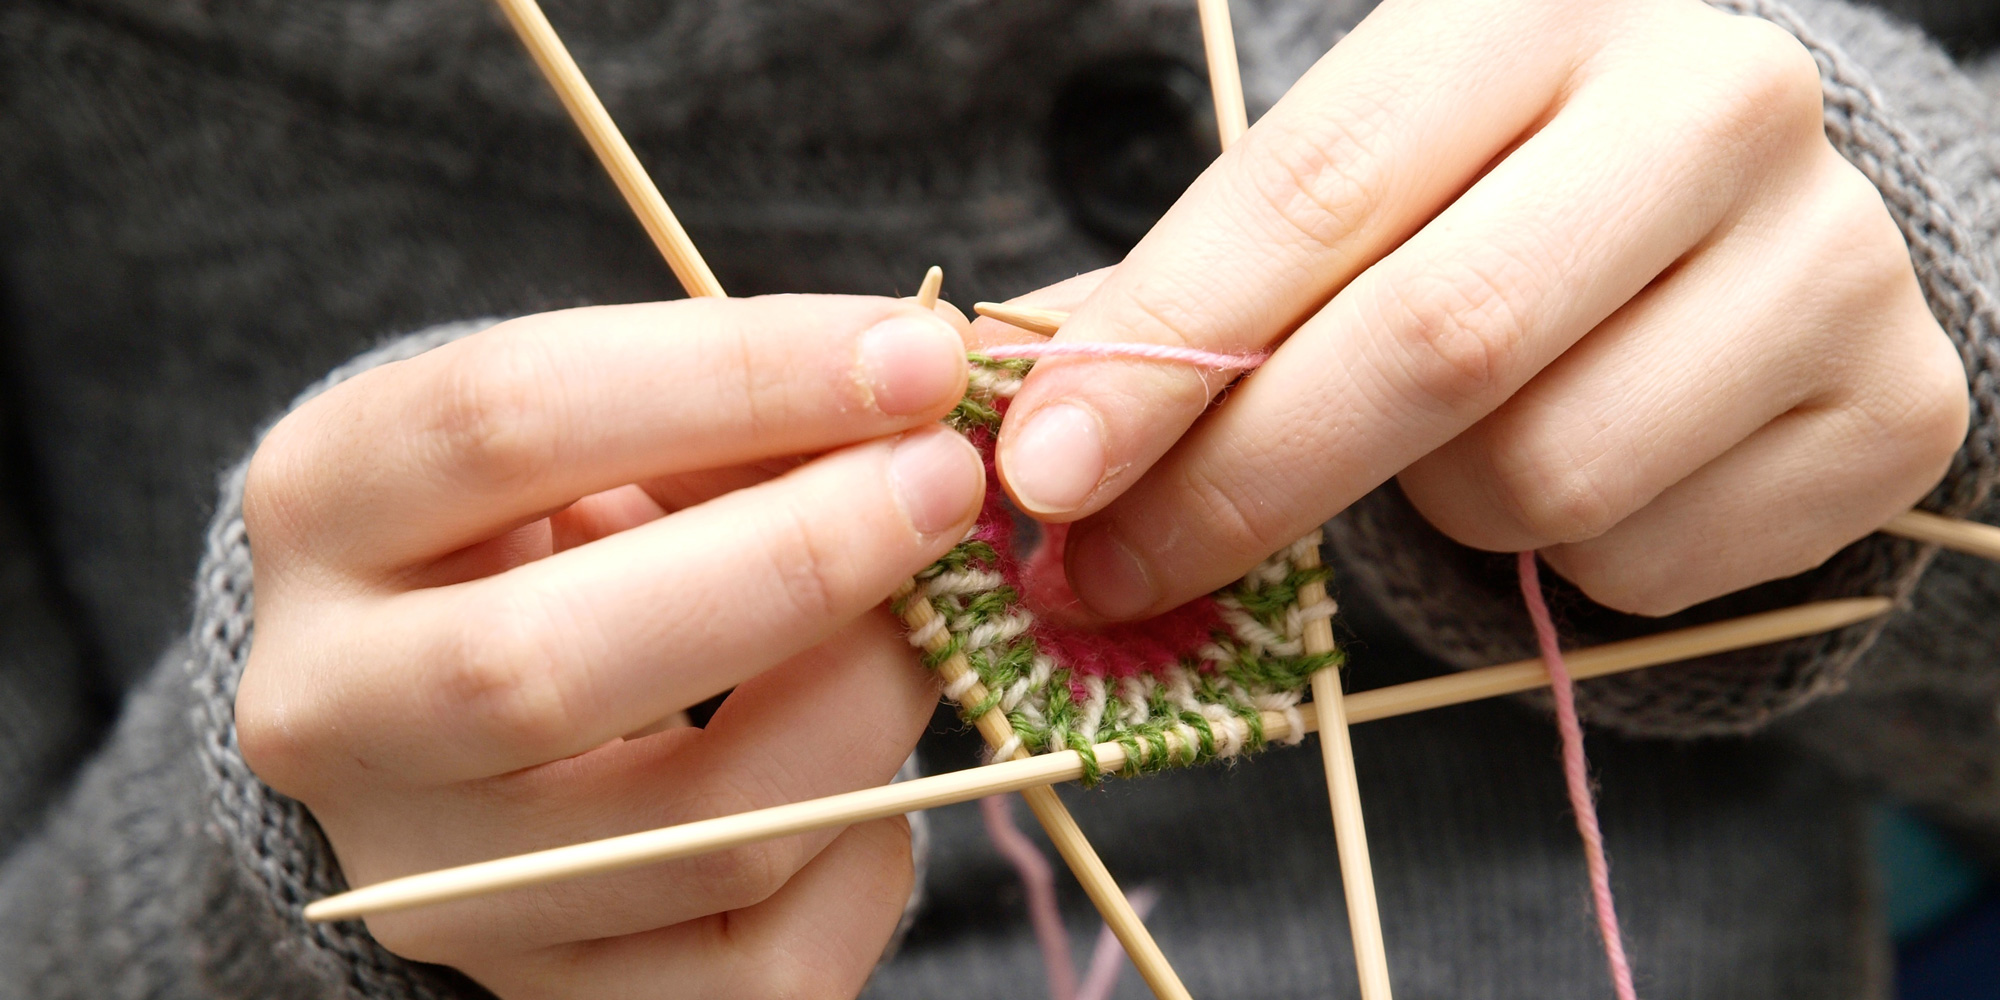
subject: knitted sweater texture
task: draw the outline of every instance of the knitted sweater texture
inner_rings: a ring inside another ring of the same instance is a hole
[[[306,926],[298,907],[344,883],[308,811],[257,782],[235,746],[232,696],[255,631],[250,550],[239,515],[241,457],[290,398],[478,328],[471,318],[679,294],[502,23],[478,0],[328,2],[21,0],[0,13],[0,563],[0,997],[468,997],[482,992],[459,974],[389,955],[356,924]],[[822,4],[792,0],[567,0],[549,12],[731,291],[908,291],[925,264],[944,264],[956,299],[1006,296],[1116,259],[1092,191],[1064,175],[1052,120],[1070,87],[1099,67],[1201,66],[1193,5],[1163,0]],[[1903,603],[1887,623],[1582,687],[1585,716],[1608,732],[1706,741],[1601,740],[1604,814],[1646,996],[1866,997],[1880,995],[1883,967],[1860,826],[1859,782],[1888,785],[1978,843],[2000,845],[1999,570],[1902,542],[1870,538],[1813,572],[1698,607],[1667,623],[1630,619],[1558,594],[1567,635],[1585,643],[1817,597],[1888,593]],[[1408,995],[1579,996],[1603,991],[1545,722],[1514,705],[1479,705],[1356,731],[1397,981]],[[2000,346],[1993,242],[2000,229],[2000,71],[1951,59],[1917,29],[1837,0],[1732,4],[1806,41],[1822,68],[1828,136],[1878,187],[1905,235],[1931,308],[1960,347],[1974,392],[1974,428],[1930,507],[1991,518],[2000,460]],[[1168,774],[1088,793],[1076,808],[1124,881],[1162,889],[1156,932],[1202,996],[1324,997],[1352,979],[1325,821],[1309,752],[1277,751],[1235,769]],[[1390,485],[1328,525],[1328,554],[1360,643],[1358,685],[1530,654],[1533,639],[1502,560],[1458,548],[1427,527]],[[1033,944],[967,811],[937,812],[926,908],[868,996],[1013,996]],[[1252,111],[1270,104],[1367,6],[1353,1],[1254,0],[1235,9]],[[944,733],[926,751],[939,763],[963,762],[964,739]]]

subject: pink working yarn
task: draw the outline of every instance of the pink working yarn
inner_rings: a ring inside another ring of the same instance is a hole
[[[1601,830],[1590,786],[1581,728],[1575,702],[1573,681],[1562,658],[1558,637],[1540,587],[1535,552],[1525,550],[1517,555],[1520,588],[1535,629],[1540,649],[1548,672],[1562,747],[1562,760],[1567,792],[1583,844],[1594,908],[1617,1000],[1636,1000],[1636,993],[1616,914]]]
[[[1022,884],[1030,920],[1045,963],[1051,1000],[1076,1000],[1077,980],[1068,938],[1057,903],[1052,866],[1032,841],[1014,824],[1011,814],[1011,795],[1001,794],[980,799],[980,806],[986,832],[997,850],[1016,870]]]
[[[1101,931],[1082,983],[1078,984],[1069,941],[1058,907],[1052,866],[1033,841],[1015,825],[1012,815],[1012,794],[999,794],[979,800],[985,828],[996,848],[1015,868],[1023,886],[1027,908],[1046,967],[1051,1000],[1108,1000],[1116,987],[1124,955],[1122,946],[1108,926]],[[1158,898],[1149,887],[1140,886],[1127,895],[1136,915],[1143,920]]]

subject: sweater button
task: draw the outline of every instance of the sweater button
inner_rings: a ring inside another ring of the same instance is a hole
[[[1128,56],[1093,65],[1078,72],[1063,85],[1054,102],[1050,129],[1054,186],[1079,227],[1122,250],[1134,246],[1219,152],[1213,109],[1206,77],[1185,63],[1161,56]]]

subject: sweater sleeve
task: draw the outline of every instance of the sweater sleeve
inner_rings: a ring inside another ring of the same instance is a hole
[[[1992,96],[1921,34],[1878,13],[1835,0],[1806,0],[1792,7],[1774,0],[1711,0],[1721,9],[1768,19],[1794,34],[1812,52],[1821,72],[1826,132],[1836,149],[1876,185],[1908,244],[1913,264],[1932,312],[1959,348],[1971,389],[1972,417],[1967,440],[1925,507],[1955,517],[1978,513],[2000,469],[2000,343],[1996,343],[1994,232],[2000,225],[2000,161]],[[1591,721],[1635,735],[1690,736],[1750,731],[1842,688],[1886,627],[1924,629],[1927,604],[1910,600],[1935,553],[1933,548],[1878,535],[1861,540],[1809,573],[1751,588],[1661,620],[1622,615],[1594,604],[1558,579],[1548,583],[1568,641],[1588,645],[1809,601],[1882,594],[1900,602],[1893,615],[1828,634],[1590,682],[1579,688],[1580,707]],[[1461,548],[1430,528],[1391,482],[1330,523],[1329,544],[1347,590],[1396,619],[1427,652],[1460,669],[1534,655],[1534,640],[1512,573],[1512,558]]]
[[[104,746],[72,782],[67,794],[10,853],[0,873],[0,998],[257,998],[278,996],[436,1000],[489,995],[450,969],[408,962],[381,949],[358,923],[308,925],[300,915],[305,902],[345,888],[333,855],[304,806],[265,787],[246,766],[234,735],[233,700],[252,637],[251,554],[241,518],[242,463],[226,474],[197,578],[193,628],[131,696]],[[406,357],[488,325],[469,323],[443,327],[387,344],[332,373],[301,400],[365,369]]]

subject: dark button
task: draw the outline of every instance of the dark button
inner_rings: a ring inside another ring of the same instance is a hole
[[[1181,61],[1159,56],[1130,56],[1095,65],[1074,75],[1057,94],[1050,125],[1055,187],[1080,227],[1123,250],[1135,245],[1218,153],[1212,104],[1205,76]]]

